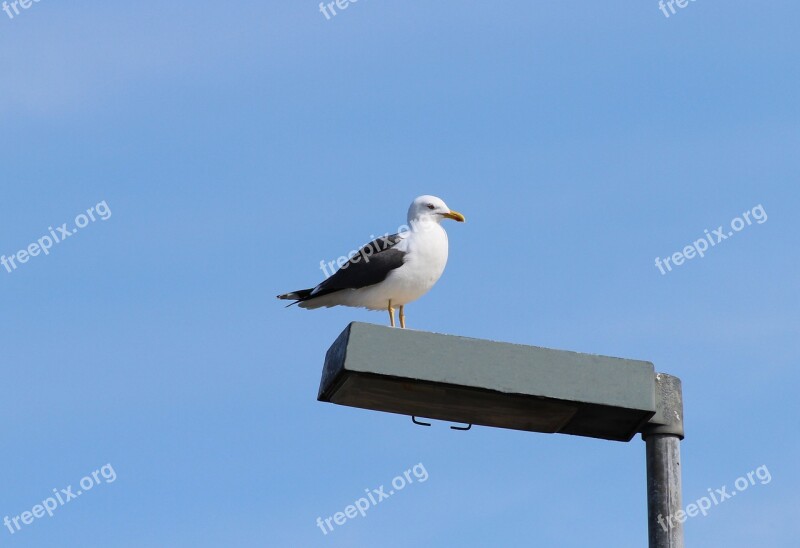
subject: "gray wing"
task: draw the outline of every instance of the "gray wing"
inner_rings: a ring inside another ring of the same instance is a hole
[[[404,264],[406,252],[396,249],[396,244],[402,241],[403,237],[397,233],[379,238],[367,244],[335,273],[312,290],[303,301],[345,289],[357,289],[380,283],[394,270]]]

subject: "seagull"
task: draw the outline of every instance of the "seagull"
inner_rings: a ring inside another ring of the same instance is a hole
[[[278,299],[291,300],[301,308],[312,309],[339,305],[377,310],[388,310],[391,327],[395,327],[395,306],[399,307],[399,320],[401,329],[406,327],[404,309],[405,305],[418,299],[430,290],[443,273],[448,257],[448,236],[441,223],[445,218],[464,223],[465,218],[462,214],[449,208],[439,197],[424,195],[416,198],[409,207],[407,218],[408,229],[376,239],[364,246],[327,279],[315,287],[278,295]]]

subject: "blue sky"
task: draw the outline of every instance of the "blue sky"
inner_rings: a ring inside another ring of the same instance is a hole
[[[646,542],[644,442],[624,443],[481,428],[456,433],[441,423],[422,429],[405,417],[318,403],[316,397],[324,352],[350,320],[385,323],[385,314],[346,309],[315,311],[283,308],[274,295],[321,282],[320,260],[330,260],[403,223],[409,202],[419,194],[437,194],[468,217],[465,225],[450,224],[450,264],[434,290],[407,310],[410,328],[646,360],[683,379],[687,435],[683,445],[684,505],[764,465],[772,477],[686,523],[687,546],[795,546],[800,530],[795,516],[800,450],[796,437],[800,347],[797,217],[800,209],[797,2],[696,1],[667,18],[655,2],[419,2],[361,0],[327,21],[315,2],[218,2],[119,4],[43,0],[11,19],[0,11],[0,254],[11,255],[104,200],[111,213],[10,272],[0,266],[3,457],[0,472],[0,519],[19,515],[106,465],[117,475],[13,533],[0,524],[4,546],[344,546],[643,546]],[[420,462],[429,475],[324,536],[314,521],[335,513]],[[654,264],[760,204],[769,216],[663,276]]]

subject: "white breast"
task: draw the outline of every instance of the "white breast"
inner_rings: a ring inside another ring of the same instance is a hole
[[[411,232],[405,243],[407,247],[406,259],[403,266],[390,273],[386,280],[386,288],[392,295],[392,303],[397,305],[406,304],[419,298],[429,291],[442,275],[448,259],[448,239],[445,231],[440,225],[436,224],[423,230]]]

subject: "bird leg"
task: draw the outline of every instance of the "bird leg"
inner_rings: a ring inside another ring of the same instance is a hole
[[[399,306],[399,313],[400,327],[404,329],[406,326],[405,327],[405,322],[404,305]]]
[[[390,318],[390,325],[391,327],[395,327],[395,310],[392,306],[391,302],[391,298],[388,302],[388,308],[387,308]]]

